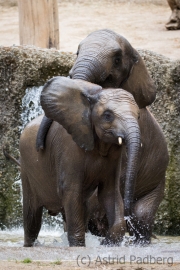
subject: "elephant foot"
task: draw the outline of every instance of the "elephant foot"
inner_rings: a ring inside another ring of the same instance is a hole
[[[70,242],[72,243],[69,242],[69,247],[85,247],[85,241],[84,243],[82,242],[72,242],[74,243]]]
[[[107,218],[105,215],[102,219],[96,218],[90,219],[88,223],[88,228],[91,233],[91,234],[101,237],[105,237],[107,235],[108,229],[108,223]]]
[[[122,220],[122,222],[115,224],[111,227],[106,235],[105,239],[101,241],[101,245],[110,246],[120,246],[124,239],[126,228],[126,224],[124,220]]]
[[[166,29],[169,30],[176,30],[180,29],[180,24],[176,22],[177,23],[167,23],[166,25]]]
[[[121,246],[121,242],[122,243],[124,238],[122,237],[114,239],[108,237],[107,239],[107,237],[101,241],[100,245],[102,245],[110,247]]]
[[[33,247],[33,245],[31,244],[26,243],[22,246],[25,247]]]
[[[26,236],[24,240],[24,244],[23,247],[33,247],[35,244],[36,238],[32,237],[28,237]]]
[[[166,23],[166,29],[169,30],[176,30],[180,29],[180,10],[174,9],[176,10],[173,10],[172,14],[169,21]]]
[[[33,247],[34,246],[34,242],[24,242],[23,248],[24,247]]]
[[[85,247],[85,238],[83,239],[78,239],[74,237],[70,236],[68,238],[70,248],[71,247]]]

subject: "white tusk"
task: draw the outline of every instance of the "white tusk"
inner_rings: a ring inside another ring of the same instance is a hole
[[[118,137],[118,142],[120,146],[122,143],[122,138],[120,137]]]

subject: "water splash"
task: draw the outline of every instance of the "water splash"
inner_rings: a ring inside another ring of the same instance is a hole
[[[35,87],[28,88],[26,89],[25,94],[22,100],[22,112],[21,114],[22,126],[20,126],[20,131],[22,131],[29,122],[39,115],[43,114],[43,110],[40,103],[40,96],[43,86],[37,87],[33,86]]]

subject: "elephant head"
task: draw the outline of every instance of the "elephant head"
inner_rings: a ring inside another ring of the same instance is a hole
[[[146,106],[151,104],[155,100],[156,94],[156,90],[152,80],[149,75],[145,65],[140,55],[130,44],[125,38],[108,29],[104,29],[92,33],[82,41],[79,45],[77,53],[77,58],[74,65],[69,73],[71,79],[78,79],[97,84],[105,88],[122,88],[131,93],[134,97],[136,102],[140,108],[146,107]],[[45,141],[46,135],[53,120],[44,117],[37,136],[36,147],[38,151],[45,148]]]
[[[100,85],[104,88],[122,88],[131,93],[134,97],[136,102],[140,108],[146,107],[146,106],[151,104],[155,100],[156,90],[152,80],[149,75],[145,65],[140,55],[130,44],[124,37],[108,29],[103,30],[99,30],[92,33],[88,36],[79,44],[76,61],[69,74],[71,79],[79,79]]]
[[[41,104],[46,116],[62,125],[72,137],[78,146],[88,151],[94,150],[96,140],[100,140],[106,144],[113,144],[120,145],[123,141],[127,146],[128,157],[124,199],[126,215],[130,215],[133,198],[136,176],[138,168],[138,160],[140,148],[140,132],[138,122],[139,109],[132,95],[126,91],[121,89],[107,89],[103,90],[100,86],[79,80],[74,80],[63,77],[55,77],[48,82],[44,87],[41,96]]]

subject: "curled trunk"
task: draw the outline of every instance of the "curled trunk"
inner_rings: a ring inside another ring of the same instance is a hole
[[[83,55],[83,56],[78,58],[75,63],[73,67],[70,72],[70,77],[73,79],[79,79],[93,83],[97,83],[101,82],[105,80],[107,76],[107,73],[103,67],[104,65],[99,59],[97,55],[97,53],[99,50],[99,48],[97,48],[97,52],[93,52],[90,56],[88,55]]]

